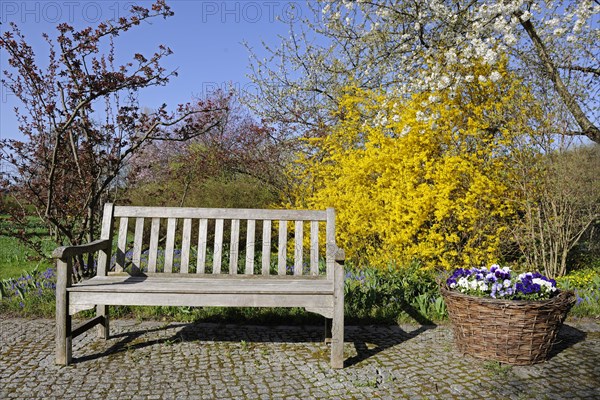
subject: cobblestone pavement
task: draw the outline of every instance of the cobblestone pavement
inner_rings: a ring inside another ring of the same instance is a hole
[[[66,368],[54,365],[54,321],[47,320],[4,319],[0,317],[0,399],[27,398],[169,399],[175,398],[230,399],[311,399],[315,398],[364,399],[436,398],[549,399],[600,398],[600,325],[596,322],[569,322],[561,331],[551,359],[544,363],[526,367],[506,366],[458,355],[453,349],[451,332],[448,326],[378,326],[346,327],[346,367],[341,370],[330,370],[328,345],[322,341],[323,328],[319,327],[168,323],[115,320],[111,322],[112,338],[106,341],[92,337],[93,330],[74,340],[74,363]]]

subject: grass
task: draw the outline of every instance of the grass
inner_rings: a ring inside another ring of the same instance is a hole
[[[37,268],[39,269],[46,268],[51,266],[51,261],[42,257],[15,238],[4,236],[0,236],[0,279],[6,279],[20,276],[23,272],[32,270]],[[55,247],[51,241],[45,241],[44,246],[47,249]]]

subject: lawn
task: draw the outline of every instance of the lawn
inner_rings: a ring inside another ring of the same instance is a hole
[[[36,268],[41,269],[45,269],[52,265],[51,261],[42,257],[32,250],[14,238],[5,236],[0,236],[0,280],[18,276],[26,271],[30,271]],[[44,249],[48,250],[55,246],[48,238],[44,244]]]

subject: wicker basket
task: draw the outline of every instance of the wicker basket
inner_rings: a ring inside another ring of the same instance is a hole
[[[470,296],[442,287],[441,291],[444,298],[453,327],[455,342],[459,352],[476,357],[514,365],[529,365],[546,360],[558,331],[568,311],[575,303],[573,292],[561,292],[556,296],[546,301],[502,300]]]

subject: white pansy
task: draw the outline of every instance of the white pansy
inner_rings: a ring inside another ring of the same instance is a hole
[[[481,75],[478,76],[478,81],[481,83],[483,83],[487,82],[487,78],[485,76]]]

